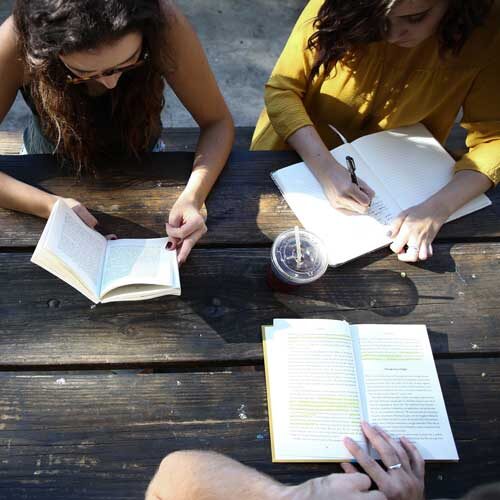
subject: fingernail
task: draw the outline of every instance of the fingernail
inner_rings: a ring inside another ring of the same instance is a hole
[[[166,246],[167,249],[171,249],[172,247],[172,242],[170,241],[168,241],[166,245]]]
[[[392,237],[392,230],[388,230],[387,233],[386,232],[387,237]]]

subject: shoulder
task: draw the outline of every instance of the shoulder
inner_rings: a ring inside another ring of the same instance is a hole
[[[494,61],[498,62],[500,57],[500,0],[495,0],[488,16],[483,25],[474,30],[464,46],[460,55],[465,59],[470,61],[472,65],[488,66]]]
[[[8,73],[18,86],[19,87],[24,84],[26,79],[24,75],[24,65],[22,59],[18,36],[12,15],[0,25],[0,73],[6,68],[8,68]]]

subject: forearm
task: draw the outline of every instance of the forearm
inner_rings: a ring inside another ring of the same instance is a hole
[[[451,181],[443,188],[425,202],[446,220],[451,215],[472,199],[485,192],[492,186],[490,179],[485,175],[476,171],[468,170],[464,170],[456,172]]]
[[[184,451],[171,454],[164,459],[146,494],[146,500],[232,500],[236,499],[247,500],[281,500],[288,488],[269,477],[220,454],[198,451]]]
[[[336,162],[327,148],[316,130],[313,126],[306,126],[299,129],[288,138],[288,142],[301,157],[311,170],[320,182],[327,176],[328,170],[332,168],[332,164],[336,164]]]
[[[41,217],[48,218],[53,205],[58,198],[54,195],[50,194],[15,179],[1,172],[0,173],[0,206],[3,208],[27,213]]]
[[[207,127],[202,127],[195,155],[192,172],[186,187],[181,196],[184,199],[188,199],[201,208],[225,164],[230,153],[234,138],[234,126],[230,116]]]

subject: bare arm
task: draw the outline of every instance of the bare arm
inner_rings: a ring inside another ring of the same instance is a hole
[[[15,99],[19,87],[23,85],[24,78],[23,71],[23,66],[19,58],[16,35],[13,20],[10,16],[0,27],[0,122],[2,121],[10,109]],[[57,197],[22,182],[18,181],[0,171],[0,207],[28,213],[42,217],[47,218]]]
[[[169,23],[168,50],[173,62],[173,68],[166,68],[165,72],[168,83],[200,127],[200,136],[196,151],[192,173],[185,189],[177,201],[169,217],[168,234],[183,247],[179,249],[179,261],[183,262],[194,244],[206,230],[199,212],[228,158],[234,139],[234,127],[232,117],[220,92],[198,37],[185,17],[173,3],[165,1]]]
[[[371,482],[367,475],[359,473],[347,474],[335,474],[310,480],[297,486],[287,486],[253,469],[220,454],[200,451],[180,451],[168,455],[162,462],[146,493],[146,500],[312,500],[388,500],[381,492],[369,491]]]

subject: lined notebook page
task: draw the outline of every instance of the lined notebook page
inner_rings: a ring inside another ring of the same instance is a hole
[[[423,202],[450,182],[453,176],[454,160],[422,124],[418,124],[410,126],[376,133],[358,139],[352,143],[360,155],[378,178],[383,183],[402,209],[406,209]],[[485,195],[480,195],[452,215],[448,220],[452,220],[492,204]]]

